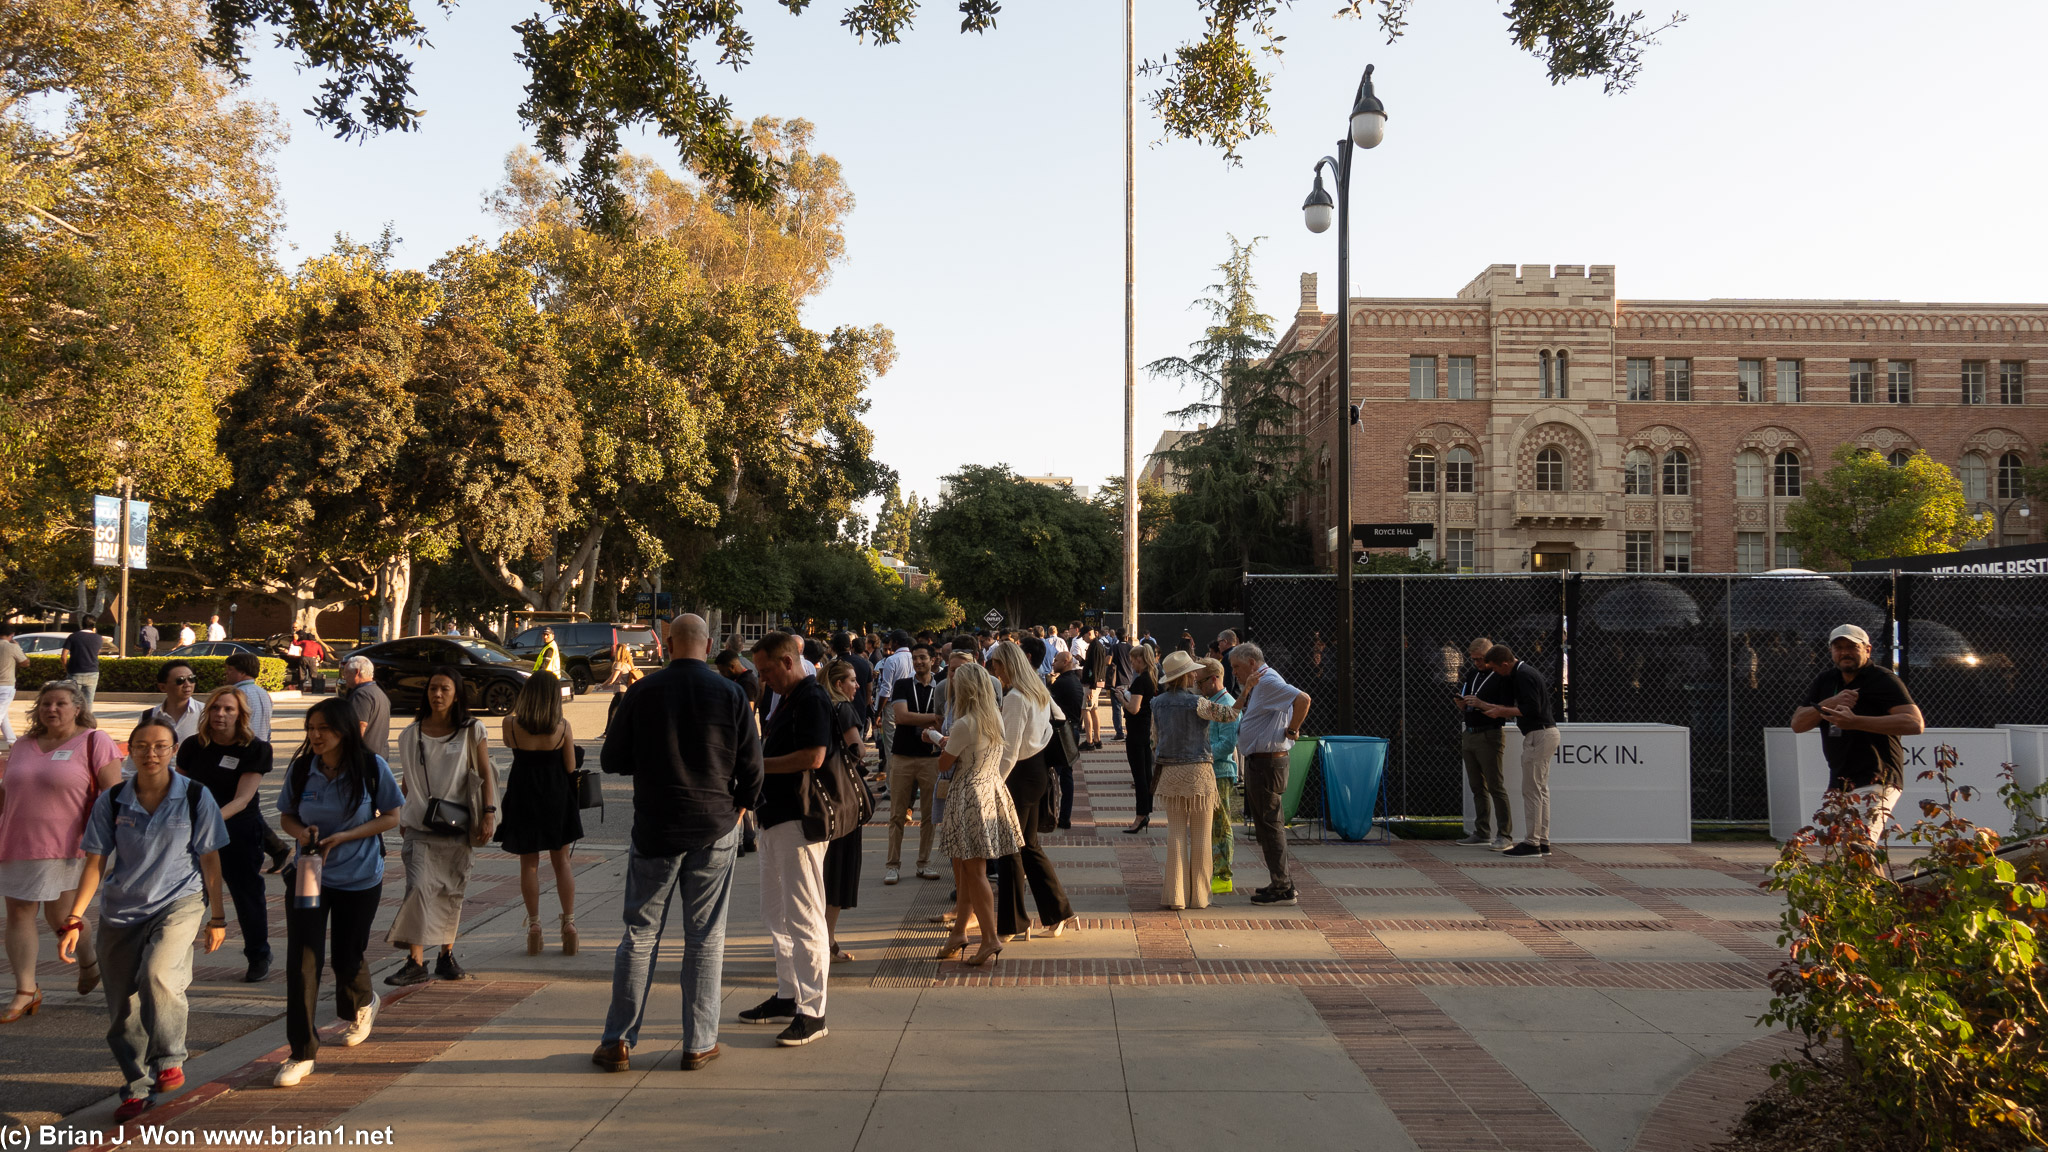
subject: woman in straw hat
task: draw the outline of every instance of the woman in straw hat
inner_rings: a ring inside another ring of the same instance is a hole
[[[1164,691],[1152,702],[1157,759],[1154,793],[1167,809],[1168,843],[1161,898],[1163,907],[1172,909],[1208,907],[1212,875],[1211,825],[1217,794],[1209,741],[1209,722],[1197,715],[1197,704],[1202,699],[1194,690],[1203,667],[1189,652],[1170,652],[1161,665],[1160,678]]]

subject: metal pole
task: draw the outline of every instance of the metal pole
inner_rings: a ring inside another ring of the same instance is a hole
[[[130,503],[132,496],[132,481],[124,479],[122,483],[122,495],[118,536],[118,557],[120,580],[120,608],[117,620],[117,656],[123,658],[128,656],[128,636],[132,628],[130,613],[129,559],[130,541]]]
[[[1338,592],[1339,734],[1355,734],[1354,569],[1351,552],[1353,515],[1351,428],[1351,337],[1349,317],[1349,185],[1353,144],[1348,135],[1339,142],[1337,171],[1338,285],[1338,387],[1337,516],[1340,544]]]
[[[1139,495],[1135,432],[1136,417],[1134,187],[1135,85],[1134,0],[1124,0],[1124,60],[1126,85],[1124,105],[1124,157],[1125,163],[1124,228],[1124,523],[1123,620],[1125,642],[1134,642],[1139,635]]]

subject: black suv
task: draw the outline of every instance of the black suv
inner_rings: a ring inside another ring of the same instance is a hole
[[[512,654],[523,659],[529,668],[544,646],[543,629],[552,627],[561,656],[564,674],[577,695],[586,693],[592,685],[609,680],[613,670],[613,646],[619,643],[627,644],[636,660],[651,660],[655,657],[654,636],[650,627],[627,624],[574,622],[537,625],[518,632],[507,647]]]

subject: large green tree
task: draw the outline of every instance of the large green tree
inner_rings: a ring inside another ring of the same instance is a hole
[[[741,200],[766,201],[789,170],[739,122],[702,72],[707,63],[738,68],[750,61],[754,46],[738,0],[549,0],[548,10],[517,22],[528,80],[519,114],[548,161],[577,166],[564,191],[584,206],[590,224],[615,234],[627,227],[632,207],[618,180],[623,135],[649,130],[671,144],[687,168],[711,175]],[[320,5],[302,0],[209,0],[212,32],[196,43],[208,59],[246,76],[248,37],[267,33],[303,64],[326,76],[310,115],[342,137],[417,128],[425,111],[415,105],[411,53],[428,42],[409,0]],[[1234,159],[1240,144],[1270,130],[1268,92],[1285,38],[1278,25],[1293,0],[1195,0],[1203,22],[1201,34],[1145,67],[1159,82],[1149,99],[1168,135],[1212,143]],[[1629,88],[1657,31],[1641,14],[1617,11],[1611,0],[1508,0],[1509,39],[1545,62],[1552,82],[1599,77],[1610,91]],[[854,0],[839,22],[862,41],[893,45],[911,27],[920,6],[912,0]],[[1413,0],[1346,0],[1339,16],[1374,16],[1391,41],[1403,33]],[[962,33],[994,29],[1000,0],[959,0]],[[809,0],[781,0],[782,8],[801,14]]]
[[[1184,611],[1234,611],[1245,574],[1299,570],[1309,563],[1306,529],[1289,518],[1290,506],[1311,484],[1300,436],[1290,430],[1297,411],[1296,366],[1308,353],[1274,356],[1274,320],[1257,310],[1251,263],[1257,240],[1243,244],[1230,237],[1231,254],[1219,267],[1222,277],[1198,302],[1212,320],[1188,355],[1153,361],[1148,370],[1198,388],[1198,399],[1171,416],[1200,425],[1161,454],[1181,489],[1170,498],[1169,516],[1146,546],[1145,566],[1156,609]]]
[[[1005,467],[971,465],[948,477],[949,491],[930,513],[926,546],[934,570],[946,592],[975,614],[985,607],[998,607],[1010,621],[1068,617],[1098,597],[1121,553],[1114,518],[1103,508],[1082,500],[1065,486],[1048,486],[1021,479]]]
[[[1950,469],[1918,450],[1897,467],[1872,450],[1844,444],[1834,452],[1835,465],[1806,484],[1804,499],[1787,512],[1787,525],[1806,564],[1821,570],[1845,570],[1853,561],[1954,551],[1987,534],[1990,525],[1970,514],[1962,486]]]
[[[204,579],[184,558],[209,543],[198,509],[229,476],[213,445],[217,402],[234,388],[245,326],[264,307],[271,235],[278,218],[268,158],[280,138],[270,110],[233,99],[225,78],[201,65],[191,46],[205,28],[200,7],[182,0],[19,0],[0,7],[0,595],[10,607],[51,609],[60,590],[89,572],[90,497],[126,475],[152,504],[151,566],[186,570],[181,579]]]

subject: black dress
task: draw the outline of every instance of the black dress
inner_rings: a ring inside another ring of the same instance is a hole
[[[863,850],[862,829],[857,826],[845,835],[829,842],[823,861],[824,885],[824,898],[827,905],[844,910],[857,907]],[[828,754],[838,754],[837,744],[840,735],[849,727],[861,727],[858,709],[852,703],[838,703],[834,709],[834,746]]]
[[[496,839],[504,851],[520,855],[542,853],[566,847],[584,837],[574,782],[563,766],[562,749],[534,750],[515,747],[509,776],[501,804],[502,812]]]

